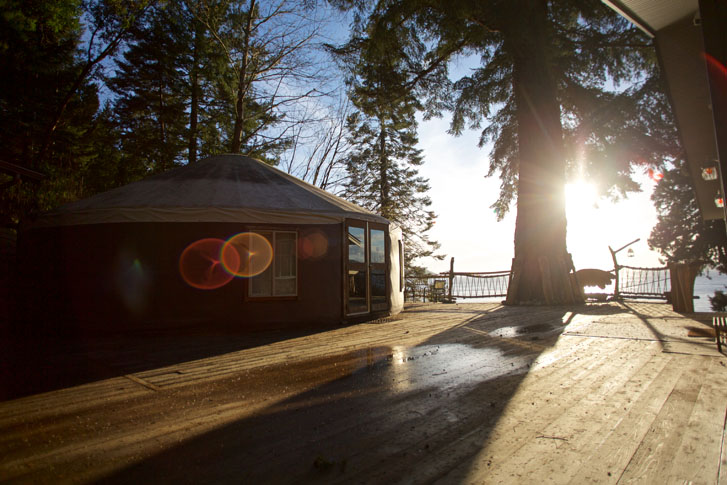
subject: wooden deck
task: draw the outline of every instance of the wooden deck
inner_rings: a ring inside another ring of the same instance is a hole
[[[57,383],[70,378],[66,373],[89,376],[81,384],[0,402],[0,481],[26,483],[88,482],[295,483],[684,483],[727,484],[727,356],[718,353],[713,339],[686,335],[706,329],[705,319],[696,320],[674,313],[665,304],[611,303],[569,307],[505,307],[495,304],[421,304],[388,321],[305,334],[205,335],[154,335],[138,341],[108,339],[93,347],[72,347],[76,369],[45,369]],[[50,362],[62,362],[64,355],[48,356]]]

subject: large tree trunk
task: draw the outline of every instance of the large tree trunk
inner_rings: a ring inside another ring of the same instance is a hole
[[[199,71],[200,55],[200,51],[202,47],[202,34],[203,36],[202,23],[197,19],[201,14],[201,5],[199,2],[196,7],[196,15],[192,21],[195,29],[194,40],[192,47],[193,51],[192,64],[190,71],[190,110],[189,123],[188,146],[188,163],[193,164],[197,161],[198,141],[198,112],[200,100]]]
[[[379,167],[380,189],[379,197],[380,205],[380,215],[385,218],[391,219],[393,215],[391,211],[390,186],[388,178],[389,177],[388,168],[388,159],[386,143],[386,133],[385,120],[381,117],[379,117]]]
[[[167,151],[165,150],[167,139],[166,135],[167,131],[165,121],[166,115],[164,101],[164,83],[163,74],[159,73],[160,78],[158,88],[158,114],[160,145],[159,155],[160,171],[165,171],[171,167],[173,163],[168,157]]]
[[[233,134],[230,149],[231,153],[239,153],[242,147],[243,129],[245,118],[245,99],[247,95],[249,86],[248,75],[247,69],[250,58],[252,27],[253,18],[255,7],[255,0],[250,0],[250,6],[247,15],[246,25],[243,29],[243,46],[242,59],[240,63],[236,100],[236,115],[234,123]]]
[[[547,15],[547,2],[540,0],[516,0],[512,5],[519,12],[528,13],[510,16],[512,20],[505,33],[505,47],[513,58],[513,88],[516,96],[517,110],[519,157],[519,170],[515,248],[510,284],[506,304],[564,304],[581,300],[580,294],[570,276],[572,261],[566,247],[566,225],[564,187],[565,183],[565,165],[557,88],[550,66],[551,58],[549,50],[552,46]]]

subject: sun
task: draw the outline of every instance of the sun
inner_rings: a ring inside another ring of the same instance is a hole
[[[578,219],[584,216],[591,216],[597,208],[596,203],[598,199],[597,193],[595,187],[591,184],[582,180],[578,180],[573,182],[566,184],[565,188],[566,208],[566,215],[569,221],[573,219]]]
[[[593,185],[583,180],[578,180],[565,185],[565,192],[567,227],[567,245],[574,258],[579,269],[586,267],[598,267],[603,266],[603,257],[609,254],[607,248],[612,236],[604,234],[605,227],[608,223],[604,218],[604,210],[597,204],[598,200],[597,191]]]
[[[657,254],[650,251],[647,241],[651,230],[657,221],[656,213],[650,199],[651,191],[648,184],[651,179],[646,174],[637,181],[646,189],[641,192],[630,194],[628,198],[614,201],[606,197],[600,197],[595,186],[584,180],[576,180],[565,185],[567,228],[567,247],[572,256],[577,269],[592,268],[607,270],[613,269],[613,262],[608,246],[617,248],[637,238],[642,240],[633,247],[635,254],[633,259],[629,259],[626,253],[618,260],[623,264],[645,267],[654,267],[662,265]]]

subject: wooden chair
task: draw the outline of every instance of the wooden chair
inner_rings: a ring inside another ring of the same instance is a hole
[[[440,302],[444,300],[445,296],[446,284],[446,280],[435,280],[432,286],[431,291],[431,300],[435,302]]]
[[[713,329],[714,327],[718,351],[721,353],[722,351],[722,344],[727,345],[727,317],[721,316],[717,317],[713,317]]]

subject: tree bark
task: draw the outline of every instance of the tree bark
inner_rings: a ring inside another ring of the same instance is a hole
[[[164,97],[164,83],[163,74],[159,73],[160,76],[158,89],[159,115],[159,131],[161,149],[159,154],[160,158],[160,164],[162,168],[162,171],[166,171],[172,164],[168,157],[165,149],[167,140],[166,133]]]
[[[201,15],[199,2],[197,5],[197,13],[193,20],[195,28],[194,40],[192,48],[193,48],[192,64],[190,72],[190,86],[191,84],[190,101],[189,135],[188,142],[188,163],[191,164],[195,163],[197,159],[198,143],[198,116],[200,87],[199,86],[199,65],[200,51],[202,44],[202,25],[198,18]]]
[[[564,304],[582,300],[571,279],[572,261],[566,247],[565,184],[565,164],[557,87],[551,68],[549,21],[547,15],[547,3],[540,0],[513,0],[514,12],[528,12],[509,16],[511,23],[504,33],[504,46],[513,59],[513,88],[515,95],[518,127],[519,169],[515,247],[511,279],[506,304]]]
[[[250,45],[252,29],[253,16],[255,8],[255,0],[251,0],[247,17],[246,25],[243,31],[243,46],[242,59],[239,72],[236,101],[236,114],[231,145],[231,153],[239,153],[242,145],[242,136],[245,113],[244,112],[245,98],[247,94],[248,82],[248,74],[247,70],[250,57]]]
[[[381,117],[379,117],[379,164],[380,192],[379,196],[380,200],[380,214],[385,218],[392,218],[391,209],[390,190],[388,176],[388,156],[386,152],[386,135],[385,120]]]

